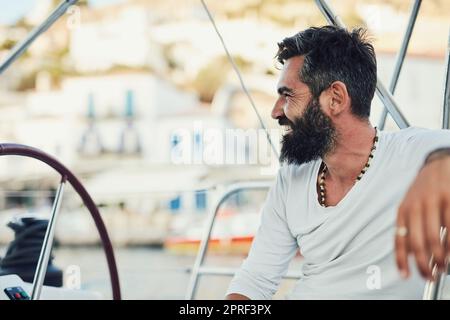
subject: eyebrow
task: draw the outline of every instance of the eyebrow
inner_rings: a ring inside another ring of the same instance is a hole
[[[285,86],[281,86],[283,87],[279,87],[277,90],[277,91],[279,95],[282,95],[286,93],[293,93],[293,90]]]

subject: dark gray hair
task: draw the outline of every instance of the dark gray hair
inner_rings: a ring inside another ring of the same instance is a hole
[[[318,98],[322,91],[326,89],[335,81],[341,81],[346,85],[351,101],[351,109],[353,114],[364,119],[370,117],[371,102],[375,93],[377,78],[377,66],[374,48],[367,38],[365,29],[360,28],[350,31],[334,26],[325,26],[321,27],[312,27],[285,39],[278,44],[279,49],[276,57],[281,64],[293,56],[304,56],[304,63],[302,68],[299,72],[299,79],[309,87],[314,98]]]

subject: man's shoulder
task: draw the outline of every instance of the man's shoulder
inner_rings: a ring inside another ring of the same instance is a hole
[[[450,147],[450,130],[436,129],[429,129],[421,127],[411,127],[393,132],[383,132],[384,138],[384,148],[386,151],[396,155],[405,157],[406,160],[411,163],[422,163],[424,159],[431,151],[441,147]]]
[[[383,132],[387,142],[394,143],[408,143],[424,139],[432,139],[435,137],[440,137],[443,135],[450,135],[450,130],[434,129],[430,129],[416,126],[412,126],[407,128],[395,131],[387,132]]]
[[[394,131],[383,131],[385,135],[389,136],[395,139],[400,139],[405,138],[407,139],[414,136],[422,134],[426,132],[435,131],[435,130],[425,128],[416,126],[411,126],[406,128]]]

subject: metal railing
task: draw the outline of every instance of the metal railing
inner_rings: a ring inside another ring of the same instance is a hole
[[[219,210],[224,203],[233,195],[239,192],[249,190],[269,190],[273,183],[273,181],[262,181],[260,182],[241,182],[230,185],[219,198],[214,208],[208,218],[206,227],[205,228],[205,232],[201,240],[199,250],[193,267],[191,270],[191,276],[186,295],[186,299],[190,300],[194,298],[197,290],[199,277],[202,275],[212,275],[233,276],[237,268],[229,268],[209,266],[207,267],[203,266],[204,261],[208,247],[210,237]],[[297,279],[300,277],[300,273],[294,273],[288,272],[284,278],[291,279]]]
[[[386,90],[386,89],[378,77],[377,78],[376,93],[382,102],[384,106],[390,114],[400,129],[409,127],[409,124],[397,105],[390,92]],[[340,18],[340,17],[335,14],[325,0],[316,0],[316,3],[322,13],[329,23],[338,27],[345,28],[345,25]]]
[[[432,275],[437,279],[433,281],[427,280],[423,295],[423,300],[441,300],[443,295],[443,291],[444,289],[447,276],[450,270],[447,263],[445,266],[445,272],[439,273],[436,265],[432,266]],[[440,236],[441,244],[444,244],[446,240],[447,230],[446,228],[441,227]],[[433,262],[433,256],[430,260],[430,266]]]
[[[389,92],[394,95],[396,87],[406,54],[409,43],[420,7],[422,0],[415,0],[408,23],[401,46],[399,52],[397,56],[396,63],[394,69],[393,75],[392,75],[389,87]],[[386,107],[384,107],[379,121],[378,128],[383,131],[386,121],[388,112]]]
[[[450,106],[450,29],[449,31],[448,42],[447,51],[447,55],[445,69],[444,91],[443,100],[443,109],[442,128],[445,129],[449,129],[450,127],[450,114],[449,110]]]
[[[4,60],[0,65],[0,75],[17,59],[22,55],[25,51],[36,39],[56,22],[60,17],[66,13],[67,9],[78,2],[78,0],[63,0],[57,7],[47,18],[47,19],[30,32],[24,40],[14,46]]]

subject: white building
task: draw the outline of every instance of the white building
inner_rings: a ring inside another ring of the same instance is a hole
[[[71,35],[70,50],[70,55],[76,70],[83,72],[107,70],[115,66],[144,67],[148,67],[157,72],[163,72],[167,66],[162,54],[161,48],[151,39],[151,19],[148,13],[140,7],[131,6],[118,12],[112,17],[98,21],[84,21],[74,29]]]
[[[194,77],[200,69],[205,66],[205,62],[210,61],[215,57],[224,55],[224,51],[222,45],[209,21],[205,19],[203,20],[194,20],[176,21],[169,23],[153,26],[152,31],[152,37],[159,43],[167,45],[173,44],[172,57],[183,69],[190,77]],[[235,57],[239,56],[246,60],[251,62],[256,69],[265,71],[272,66],[274,56],[277,49],[277,43],[287,35],[293,32],[290,30],[286,30],[272,24],[263,24],[253,19],[239,20],[218,20],[217,24],[231,54]]]
[[[124,129],[128,127],[128,122],[133,118],[133,126],[141,139],[142,147],[142,155],[146,160],[151,162],[160,160],[165,157],[158,156],[160,141],[148,138],[156,136],[157,124],[161,116],[189,111],[198,107],[198,101],[195,95],[181,92],[166,81],[147,73],[120,73],[120,74],[85,77],[74,77],[63,80],[60,91],[37,91],[29,94],[26,102],[27,119],[17,124],[17,136],[19,140],[51,152],[58,152],[69,165],[77,161],[79,148],[83,136],[92,121],[103,146],[103,152],[114,153],[119,150],[120,144]]]

